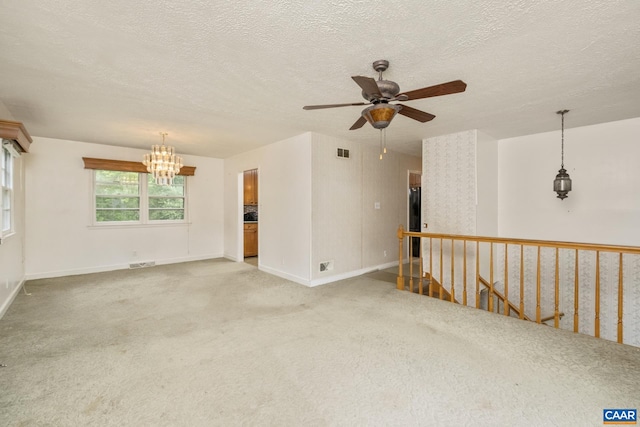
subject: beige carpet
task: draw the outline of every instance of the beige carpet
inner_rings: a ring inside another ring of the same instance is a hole
[[[264,273],[245,263],[214,260],[141,269],[34,281],[27,283],[31,296],[20,294],[0,323],[0,362],[8,366],[0,369],[0,426],[222,426],[245,425],[286,426],[370,425],[475,426],[602,426],[602,408],[639,408],[640,402],[640,349],[546,327],[395,290],[394,284],[369,277],[360,277],[310,289]]]

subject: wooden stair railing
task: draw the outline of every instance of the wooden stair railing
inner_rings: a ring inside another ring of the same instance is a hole
[[[510,310],[512,310],[517,313],[519,318],[524,320],[533,321],[533,320],[524,314],[524,310],[521,311],[517,306],[510,301],[507,301],[504,296],[498,291],[494,287],[490,286],[489,282],[481,276],[479,278],[481,284],[487,289],[493,289],[493,293],[504,305],[506,301],[507,302]],[[479,299],[476,302],[476,308],[479,308]],[[491,294],[489,296],[491,299]],[[553,318],[553,316],[550,317]]]
[[[443,300],[444,300],[460,304],[455,298],[453,298],[449,291],[445,288],[434,278],[428,273],[424,273],[423,278],[422,286],[415,287],[409,286],[407,290],[411,292],[420,294],[421,295],[426,295]],[[410,282],[414,279],[418,279],[410,277]],[[426,291],[424,287],[426,281]]]
[[[406,238],[419,238],[418,294],[425,294],[424,281],[429,281],[426,294],[457,303],[456,295],[462,295],[462,305],[467,305],[470,288],[475,287],[475,305],[479,309],[480,289],[481,285],[489,290],[488,309],[493,312],[494,299],[503,306],[501,311],[508,316],[513,312],[521,319],[542,323],[553,320],[555,328],[560,328],[560,320],[565,315],[560,310],[560,289],[562,285],[564,295],[570,295],[568,304],[573,304],[573,333],[585,332],[585,320],[594,324],[588,332],[597,338],[601,335],[601,298],[608,307],[617,299],[617,313],[604,312],[612,316],[602,322],[607,328],[607,334],[619,343],[625,343],[623,331],[625,319],[634,321],[633,317],[623,311],[625,291],[625,264],[627,273],[640,269],[640,247],[550,241],[416,232],[405,231],[401,225],[397,232],[399,243],[399,271],[396,282],[397,289],[405,290],[403,246]],[[414,292],[414,262],[413,245],[409,244],[409,291]],[[528,308],[535,302],[535,316],[525,316],[525,295],[533,295],[530,286],[535,287],[535,301],[529,300]],[[581,292],[589,292],[593,298],[593,311],[580,308]],[[545,285],[546,291],[552,294],[542,299],[543,271],[548,277],[552,271],[555,277],[553,284]],[[502,274],[504,291],[500,292],[494,288],[495,274]],[[553,304],[553,315],[542,317],[542,306]],[[510,279],[520,283],[511,285],[512,293],[519,293],[518,304],[509,295]],[[504,259],[504,265],[499,265],[493,250],[496,246]],[[601,264],[602,253],[616,254],[607,257],[605,269]],[[483,270],[490,276],[488,281],[480,276],[481,258]],[[561,284],[560,255],[562,255],[563,279]],[[573,289],[569,291],[570,284],[565,282],[571,277]],[[520,267],[518,276],[518,268],[510,269],[514,263]],[[525,292],[525,281],[530,291]],[[636,336],[634,345],[640,345]],[[632,281],[631,286],[640,286]],[[428,249],[428,256],[422,253]],[[525,269],[525,262],[531,262]],[[555,262],[550,258],[554,254]]]
[[[498,291],[493,286],[493,293],[503,304],[508,303],[509,307],[505,314],[509,315],[508,311],[513,310],[517,314],[519,318],[525,320],[535,322],[536,320],[530,318],[524,314],[524,311],[521,312],[519,308],[514,304],[510,301],[506,301],[505,297]],[[492,288],[487,280],[480,276],[479,281],[487,290]],[[544,323],[551,320],[555,318],[555,314],[553,314],[545,317],[542,317],[538,323]],[[560,318],[564,317],[564,312],[557,313]]]

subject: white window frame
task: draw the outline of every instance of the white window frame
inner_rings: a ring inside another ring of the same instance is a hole
[[[150,196],[148,190],[148,178],[149,174],[133,172],[138,174],[138,196],[140,201],[139,206],[139,220],[129,221],[97,221],[96,192],[96,176],[100,169],[91,170],[92,174],[92,191],[91,204],[92,226],[99,227],[108,227],[147,226],[155,226],[172,225],[189,224],[188,215],[189,212],[188,205],[189,196],[187,176],[184,176],[184,193],[182,197],[184,200],[184,219],[180,220],[153,220],[149,219],[149,199],[155,197],[163,197],[161,196]]]
[[[0,149],[0,239],[5,239],[15,233],[15,163],[14,158],[20,156],[13,146],[11,142],[5,142],[3,139]],[[8,192],[9,205],[8,209],[4,204],[5,198],[5,192]],[[7,216],[9,216],[9,228],[5,230],[4,225]]]

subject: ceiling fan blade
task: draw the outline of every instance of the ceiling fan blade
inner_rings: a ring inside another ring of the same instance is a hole
[[[467,84],[460,80],[456,80],[450,82],[437,85],[414,90],[413,91],[405,92],[400,95],[406,95],[408,100],[422,99],[425,98],[445,95],[457,93],[465,91]]]
[[[304,106],[303,109],[306,110],[312,110],[319,109],[332,108],[350,106],[359,106],[366,105],[369,103],[360,102],[358,103],[354,103],[336,104],[320,105]]]
[[[405,105],[399,104],[402,108],[397,113],[424,123],[434,119],[435,115],[410,107]]]
[[[351,127],[350,130],[355,130],[360,128],[367,122],[365,118],[361,116]]]
[[[373,98],[381,98],[382,96],[376,82],[373,78],[362,76],[352,76],[352,78],[364,91],[368,95]]]

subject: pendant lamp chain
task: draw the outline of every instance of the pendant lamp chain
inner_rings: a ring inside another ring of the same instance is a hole
[[[564,110],[560,112],[561,116],[561,168],[564,168],[564,114],[569,111],[568,110]]]

